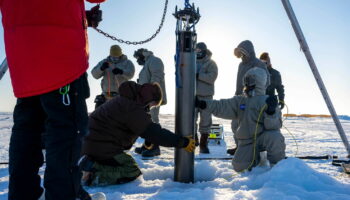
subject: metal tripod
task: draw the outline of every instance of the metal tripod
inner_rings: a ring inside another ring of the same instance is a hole
[[[289,0],[281,0],[289,18],[297,38],[300,44],[301,48],[305,55],[320,90],[327,105],[329,111],[332,117],[337,129],[340,136],[347,151],[348,155],[349,158],[350,156],[350,147],[349,143],[342,126],[340,122],[337,114],[332,103],[322,79],[319,73],[316,65],[309,48],[305,38],[302,31]]]

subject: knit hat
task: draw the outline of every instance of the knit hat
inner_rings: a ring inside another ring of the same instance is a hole
[[[263,60],[268,61],[266,62],[270,63],[270,58],[268,53],[267,52],[263,52],[260,56],[260,59]]]
[[[125,97],[129,99],[137,102],[143,105],[146,105],[154,100],[159,106],[162,102],[162,98],[163,96],[162,91],[158,83],[148,83],[141,85],[136,83],[132,81],[127,81],[123,83],[122,83],[119,88],[119,92],[120,96]]]
[[[110,49],[110,56],[116,57],[120,57],[122,54],[122,50],[119,45],[112,45]]]

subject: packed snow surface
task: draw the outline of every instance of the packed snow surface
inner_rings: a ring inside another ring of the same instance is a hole
[[[331,160],[300,160],[294,156],[313,156],[336,155],[343,158],[347,155],[344,146],[338,134],[331,118],[288,118],[284,122],[283,134],[286,140],[287,147],[286,151],[289,158],[280,162],[272,168],[266,167],[255,167],[251,172],[237,173],[233,171],[230,160],[195,160],[195,183],[188,184],[173,182],[174,169],[174,148],[161,148],[162,155],[154,159],[144,160],[133,152],[134,147],[141,145],[143,140],[139,139],[130,152],[136,159],[143,173],[141,177],[131,183],[106,187],[86,188],[90,193],[105,192],[108,200],[131,199],[139,200],[144,199],[161,199],[165,200],[178,199],[199,199],[203,200],[216,199],[288,199],[294,200],[301,199],[323,199],[350,200],[350,176],[343,173],[340,167],[331,166]],[[8,145],[13,122],[11,113],[0,113],[0,161],[5,163],[8,159]],[[214,122],[224,124],[225,142],[220,146],[211,145],[212,157],[227,157],[225,144],[229,148],[233,147],[233,140],[229,121],[214,118]],[[0,169],[0,199],[7,199],[8,185],[8,166],[3,164]],[[174,130],[174,115],[160,115],[161,123],[163,127]],[[350,138],[350,116],[341,116],[341,124]],[[43,175],[44,166],[39,172]]]

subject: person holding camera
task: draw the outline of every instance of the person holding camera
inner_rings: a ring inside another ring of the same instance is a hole
[[[235,136],[237,140],[237,149],[234,157],[232,161],[233,169],[238,172],[249,170],[260,162],[260,152],[267,151],[267,158],[272,166],[281,160],[285,158],[285,144],[283,135],[281,133],[280,129],[282,125],[282,118],[281,113],[276,96],[265,96],[267,77],[265,70],[257,67],[255,67],[247,71],[243,79],[244,91],[244,95],[235,96],[229,99],[213,100],[206,100],[204,101],[196,99],[196,107],[207,111],[220,118],[226,119],[237,120],[238,122],[238,128]]]
[[[110,55],[106,58],[101,61],[93,68],[91,72],[93,77],[96,79],[102,78],[101,82],[102,94],[97,96],[95,100],[95,108],[97,108],[101,105],[119,94],[118,89],[120,85],[124,82],[132,79],[134,75],[135,69],[133,64],[127,57],[127,56],[122,53],[122,49],[117,45],[112,45],[110,48]]]
[[[167,147],[172,147],[183,148],[189,152],[195,151],[195,142],[193,138],[176,135],[170,131],[161,127],[158,123],[153,123],[149,112],[152,108],[161,105],[162,99],[162,92],[159,84],[146,83],[142,85],[137,84],[131,81],[126,81],[119,88],[119,96],[107,102],[89,116],[89,134],[84,138],[82,154],[84,155],[79,164],[84,173],[83,180],[88,186],[102,186],[129,182],[141,175],[141,171],[133,158],[125,152],[131,148],[139,136],[153,143],[149,146],[145,146],[146,149],[152,149],[153,144],[161,145]]]
[[[88,200],[92,198],[82,189],[80,182],[81,173],[77,164],[80,156],[82,138],[86,134],[88,118],[86,100],[89,96],[89,89],[86,72],[88,65],[88,51],[87,26],[96,27],[101,20],[102,11],[96,6],[90,10],[85,12],[84,0],[53,0],[49,1],[37,0],[28,1],[18,0],[0,0],[0,9],[2,16],[6,54],[14,93],[17,99],[13,114],[13,125],[9,149],[9,179],[8,200],[38,200],[41,196],[47,200]],[[45,130],[45,156],[46,164],[43,184],[44,188],[41,187],[41,176],[37,173],[44,162],[44,157],[42,151],[42,134]],[[86,0],[92,3],[100,3],[106,0]]]

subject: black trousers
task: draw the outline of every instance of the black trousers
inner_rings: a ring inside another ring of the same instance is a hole
[[[39,168],[43,165],[42,142],[42,134],[45,132],[44,140],[46,152],[46,165],[44,178],[45,196],[46,200],[75,200],[79,190],[81,174],[77,165],[80,154],[82,138],[87,133],[87,125],[88,119],[87,108],[85,100],[89,95],[89,88],[86,73],[70,84],[70,88],[68,93],[70,100],[70,105],[63,105],[63,95],[57,90],[40,95],[26,98],[18,98],[14,111],[14,124],[10,141],[9,156],[9,173],[10,175],[8,200],[36,200],[41,196],[43,189],[40,185],[41,180],[38,174]]]

